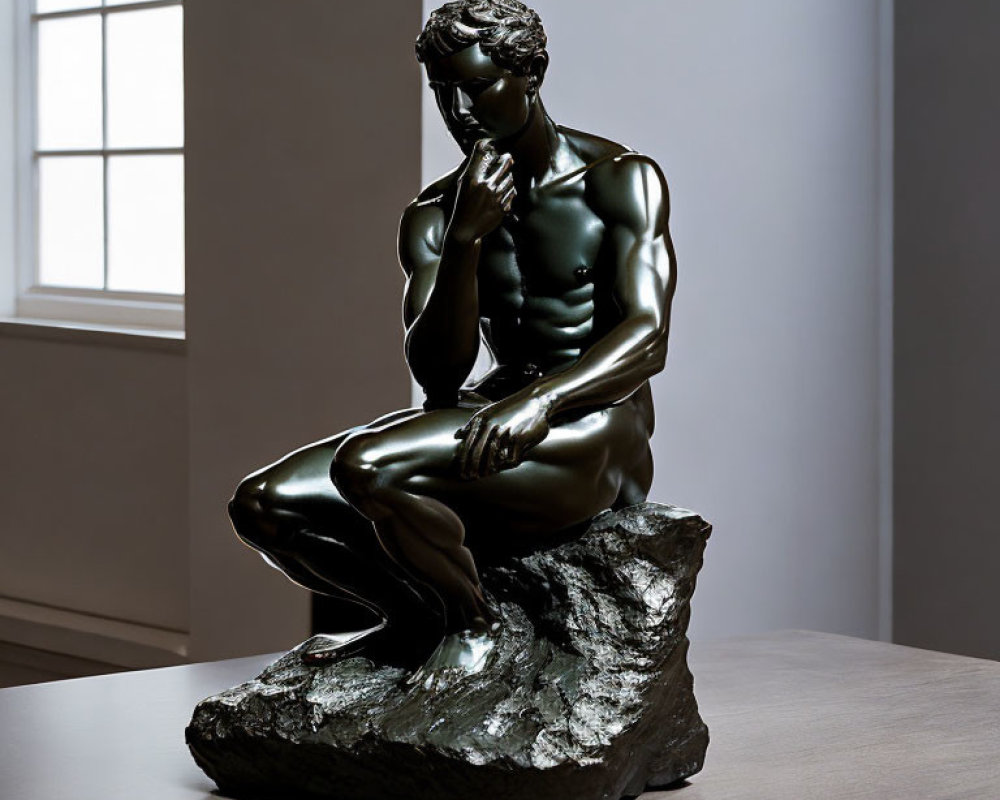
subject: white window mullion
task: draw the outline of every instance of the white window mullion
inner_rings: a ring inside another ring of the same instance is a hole
[[[34,0],[19,0],[17,28],[17,104],[25,113],[15,115],[18,120],[16,155],[17,159],[18,227],[16,236],[17,262],[16,290],[19,295],[38,283],[39,203],[39,181],[37,160],[34,156],[37,139],[37,102],[36,79],[38,68],[38,29],[27,12],[34,9]]]
[[[19,159],[18,177],[19,213],[17,241],[20,273],[16,288],[18,315],[113,325],[178,329],[183,328],[183,275],[175,269],[183,260],[183,220],[174,207],[182,184],[183,142],[175,113],[184,113],[179,100],[180,12],[161,11],[148,18],[144,12],[183,6],[183,0],[92,0],[88,3],[69,0],[49,0],[37,7],[34,0],[16,0],[19,4]],[[99,68],[100,105],[89,118],[100,125],[99,147],[90,147],[73,124],[76,104],[86,120],[86,98],[98,91],[67,94],[75,84],[74,66],[93,64],[92,82],[80,84],[96,88]],[[41,31],[46,22],[57,23],[45,29],[48,84],[46,109],[66,108],[59,128],[39,105]],[[140,105],[130,118],[134,98],[162,97],[167,105],[152,106],[157,114],[152,115]],[[89,253],[90,268],[76,269],[71,254],[78,242],[85,245],[80,253]],[[73,219],[73,195],[90,204],[90,212]],[[45,199],[40,177],[44,163],[48,184],[59,187]],[[89,39],[81,39],[80,56],[75,55],[73,32],[79,28]],[[69,166],[86,157],[94,160],[97,171]],[[82,23],[87,17],[99,23],[99,63],[95,28]],[[49,134],[39,137],[41,114]],[[118,105],[111,109],[109,90],[113,89]],[[77,283],[101,289],[69,288]],[[172,167],[162,156],[179,158]],[[130,156],[148,158],[132,163]]]
[[[152,147],[148,148],[102,148],[65,150],[51,149],[35,150],[35,157],[60,157],[95,156],[107,155],[112,156],[125,155],[183,155],[185,150],[181,147]]]
[[[109,284],[108,280],[109,270],[109,210],[108,193],[109,189],[108,172],[108,157],[107,153],[108,141],[108,94],[107,15],[101,13],[102,76],[102,148],[105,152],[102,156],[103,178],[103,190],[102,194],[103,212],[103,253],[104,257],[103,288],[107,291]]]
[[[97,14],[126,13],[130,11],[183,5],[183,0],[138,0],[131,2],[116,4],[101,4],[96,2],[77,8],[55,11],[38,11],[31,5],[29,0],[29,17],[33,22],[42,19],[54,19]]]

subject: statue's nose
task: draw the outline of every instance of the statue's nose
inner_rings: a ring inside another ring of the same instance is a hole
[[[455,87],[452,94],[452,112],[456,119],[462,120],[463,122],[467,122],[471,120],[472,99],[464,90],[459,87]]]

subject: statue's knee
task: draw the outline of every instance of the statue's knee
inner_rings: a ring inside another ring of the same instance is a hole
[[[278,543],[279,532],[274,513],[275,505],[272,491],[264,477],[251,476],[241,482],[228,505],[230,518],[238,536],[247,543],[259,549],[268,550]]]
[[[331,468],[331,478],[342,495],[356,505],[362,503],[373,495],[378,489],[384,477],[379,455],[378,441],[376,435],[365,433],[358,433],[349,437],[337,450],[334,456]]]

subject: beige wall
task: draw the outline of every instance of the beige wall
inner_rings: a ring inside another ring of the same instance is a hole
[[[187,217],[187,344],[23,329],[0,323],[0,417],[4,422],[0,468],[3,511],[0,529],[0,641],[131,666],[240,655],[289,647],[308,634],[310,598],[237,542],[226,516],[226,503],[241,477],[296,447],[409,403],[409,382],[402,357],[400,315],[402,279],[395,256],[396,227],[401,210],[419,189],[419,74],[411,49],[421,23],[417,0],[372,0],[352,5],[326,0],[187,0],[186,7]],[[0,170],[0,191],[10,192],[9,174]]]
[[[2,489],[0,597],[178,631],[188,630],[186,505],[187,419],[183,354],[105,343],[36,340],[6,333],[0,333],[0,417],[4,422],[0,483]]]
[[[411,49],[420,24],[418,3],[381,0],[348,5],[327,0],[299,0],[293,8],[277,0],[195,0],[186,6],[188,287],[188,351],[191,453],[190,487],[191,531],[192,655],[197,658],[221,657],[291,646],[307,634],[309,595],[270,569],[249,549],[236,546],[224,506],[241,476],[294,448],[408,403],[409,385],[402,357],[400,318],[402,278],[395,256],[396,227],[403,207],[419,189],[419,76]]]

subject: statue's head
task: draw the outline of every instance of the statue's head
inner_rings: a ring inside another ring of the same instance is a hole
[[[446,4],[432,13],[416,44],[417,59],[426,66],[428,79],[447,127],[464,152],[469,152],[478,139],[502,140],[520,132],[528,122],[538,102],[538,94],[548,63],[545,34],[539,16],[518,0],[459,0]]]

